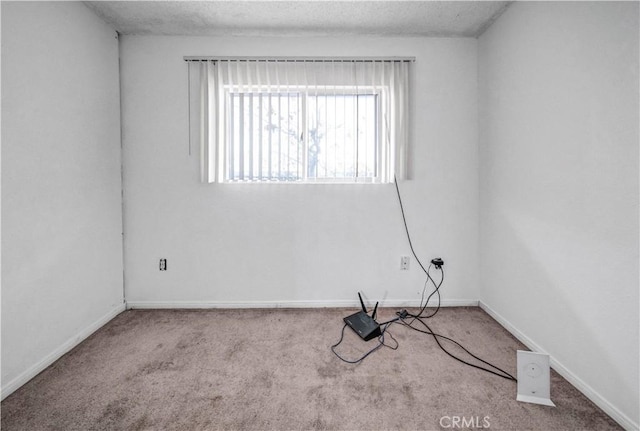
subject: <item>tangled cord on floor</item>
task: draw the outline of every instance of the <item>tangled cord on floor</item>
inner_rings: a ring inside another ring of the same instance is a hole
[[[458,342],[451,338],[434,332],[424,320],[433,317],[438,313],[441,304],[440,289],[444,280],[444,271],[442,267],[443,263],[441,259],[434,259],[426,270],[413,248],[397,180],[394,176],[394,181],[405,230],[411,252],[426,276],[423,288],[418,314],[412,314],[405,310],[396,312],[396,318],[380,324],[381,333],[378,337],[378,344],[360,357],[352,360],[346,359],[335,350],[343,342],[346,322],[342,329],[340,338],[337,343],[331,346],[331,351],[341,360],[347,363],[354,364],[359,363],[376,351],[383,347],[397,350],[399,346],[398,342],[388,330],[391,324],[397,323],[421,333],[431,335],[441,350],[451,357],[464,364],[512,381],[518,381],[515,377],[502,369],[476,356]],[[449,351],[441,344],[440,340],[445,340],[455,344],[474,359],[486,365],[487,367],[469,362],[455,355]],[[428,305],[433,295],[437,295],[437,306],[433,312],[425,314]],[[440,279],[437,284],[430,273],[433,267],[440,271]],[[435,287],[423,305],[425,291],[430,282]],[[389,345],[385,343],[385,337],[387,333],[396,345]],[[419,322],[425,329],[414,326],[414,322]]]

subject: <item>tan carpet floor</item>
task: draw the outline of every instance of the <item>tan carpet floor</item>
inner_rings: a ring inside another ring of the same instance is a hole
[[[342,309],[270,309],[264,310],[126,310],[1,403],[1,430],[416,430],[467,429],[516,430],[605,430],[621,428],[571,385],[553,371],[551,396],[556,408],[516,402],[516,383],[461,364],[442,352],[431,337],[394,324],[389,330],[400,344],[396,351],[384,347],[357,365],[342,363],[329,349],[339,339],[343,317],[353,311]],[[473,353],[516,375],[516,350],[526,348],[478,307],[443,308],[429,323],[435,332],[454,338]],[[338,352],[353,359],[375,345],[376,341],[364,342],[348,329]],[[381,309],[378,320],[391,319],[395,310]],[[466,420],[467,428],[451,428],[454,417]]]

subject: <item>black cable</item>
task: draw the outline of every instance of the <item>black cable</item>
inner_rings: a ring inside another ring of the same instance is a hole
[[[426,280],[423,289],[419,309],[421,310],[417,315],[409,314],[412,317],[418,318],[419,317],[430,318],[436,315],[440,308],[441,304],[441,299],[439,290],[444,280],[444,270],[441,266],[437,267],[441,272],[441,281],[436,285],[431,276]],[[429,315],[425,316],[421,316],[426,309],[431,298],[436,293],[438,298],[438,303],[435,311]],[[426,301],[423,306],[424,296],[424,292],[430,279],[433,284],[435,289],[428,297]],[[432,269],[433,263],[427,268],[427,274]]]
[[[399,343],[393,336],[389,331],[389,336],[393,339],[395,343],[395,347],[385,344],[385,334],[389,326],[393,323],[399,319],[395,319],[384,326],[381,331],[381,335],[378,338],[378,344],[358,359],[354,360],[349,360],[344,358],[338,354],[334,349],[341,344],[343,340],[345,328],[347,327],[347,324],[344,325],[341,332],[340,340],[335,344],[331,346],[331,350],[338,358],[344,362],[352,364],[357,364],[363,360],[371,354],[376,351],[382,347],[386,347],[396,351],[399,346]]]
[[[393,350],[397,350],[399,346],[399,343],[392,334],[393,333],[389,332],[389,335],[393,340],[396,344],[395,347],[391,347],[391,346],[385,344],[385,346],[392,349]]]
[[[434,333],[422,319],[433,317],[440,310],[441,300],[439,290],[444,280],[444,271],[441,265],[436,267],[441,271],[441,279],[439,283],[436,283],[429,273],[432,265],[427,270],[418,257],[413,247],[407,223],[397,179],[394,174],[394,182],[401,211],[404,226],[407,238],[412,254],[427,277],[421,298],[420,307],[420,311],[416,316],[405,312],[404,318],[401,312],[397,313],[400,320],[403,324],[417,331],[432,335],[440,348],[451,357],[465,364],[488,372],[509,380],[517,381],[512,375],[474,355],[456,341],[450,338]],[[499,371],[504,374],[495,373],[496,372],[465,361],[452,354],[441,345],[438,339],[439,337],[453,342],[474,358]],[[438,304],[436,310],[432,313],[426,316],[422,316],[431,298],[434,294],[438,294]],[[422,304],[424,297],[424,290],[429,281],[432,283],[435,289],[428,297],[426,303]],[[416,328],[411,325],[416,319],[427,328],[428,332]],[[409,323],[405,322],[405,317],[411,317],[414,319]]]
[[[399,318],[401,317],[397,317],[395,318],[385,322],[380,323],[379,325],[381,326],[386,324],[393,323],[401,319]]]
[[[459,343],[451,338],[436,333],[420,318],[414,318],[411,323],[416,320],[417,320],[429,330],[425,331],[414,327],[409,323],[404,322],[404,318],[401,318],[402,323],[406,326],[418,332],[432,335],[438,345],[446,354],[464,364],[487,372],[506,379],[508,380],[517,381],[517,379],[507,372],[496,366],[480,358],[472,353]],[[438,339],[438,338],[442,338],[454,343],[475,359],[500,372],[500,373],[494,371],[468,362],[454,355],[444,348]]]
[[[401,211],[404,226],[410,249],[414,257],[423,271],[427,276],[435,285],[435,282],[431,279],[430,275],[418,257],[413,247],[408,227],[406,220],[404,209],[401,196],[399,189],[398,183],[394,174],[394,182]]]
[[[357,364],[382,347],[386,347],[396,351],[399,346],[399,342],[393,337],[392,333],[387,331],[390,325],[399,321],[405,326],[418,332],[433,336],[434,339],[441,350],[454,359],[464,364],[508,380],[517,381],[511,374],[496,366],[484,360],[472,353],[458,342],[451,338],[434,332],[422,318],[414,317],[409,324],[404,320],[409,317],[408,313],[406,317],[399,317],[386,323],[382,330],[381,334],[378,338],[378,344],[358,359],[352,360],[346,359],[341,356],[335,350],[342,342],[344,338],[344,332],[347,325],[345,324],[342,329],[340,339],[337,343],[331,346],[331,350],[338,358],[344,362],[352,364]],[[465,351],[468,355],[492,368],[498,372],[492,370],[466,361],[449,352],[440,342],[438,338],[444,339],[453,343]],[[385,334],[388,333],[391,338],[395,342],[395,346],[385,344]],[[412,326],[412,323],[417,320],[427,329],[426,331]]]
[[[341,357],[334,349],[341,344],[344,338],[344,332],[347,324],[344,325],[341,332],[340,340],[335,344],[331,346],[332,352],[341,360],[347,363],[357,364],[382,347],[387,347],[395,350],[399,347],[399,343],[389,331],[389,334],[395,343],[395,347],[390,345],[385,344],[384,339],[385,334],[389,326],[399,321],[404,325],[414,330],[425,334],[432,335],[441,350],[451,357],[464,364],[495,375],[508,380],[517,381],[517,379],[507,372],[473,354],[458,342],[450,338],[434,332],[423,319],[434,317],[439,310],[441,305],[441,299],[439,289],[443,283],[445,274],[441,265],[435,265],[441,272],[441,279],[437,284],[430,274],[433,263],[426,269],[418,257],[413,247],[407,223],[403,205],[396,177],[394,175],[394,182],[401,211],[406,234],[412,254],[427,277],[422,293],[419,309],[419,313],[415,315],[409,313],[405,310],[396,313],[398,317],[380,324],[381,329],[381,333],[378,339],[378,344],[358,359],[354,360],[349,360]],[[460,358],[451,353],[440,343],[439,338],[447,340],[455,344],[475,359],[491,367],[492,369],[487,368],[471,363]],[[434,312],[425,316],[422,315],[426,309],[430,300],[435,293],[438,297],[438,304]],[[424,294],[427,285],[429,281],[433,284],[434,288],[433,292],[428,296],[426,301],[423,306]],[[427,331],[411,326],[417,319],[427,330]],[[404,320],[408,317],[412,317],[412,321],[408,323]]]
[[[430,315],[424,317],[428,318],[432,317],[440,310],[440,296],[439,289],[444,279],[444,272],[441,265],[436,267],[441,270],[442,276],[440,283],[437,284],[431,276],[429,272],[432,266],[431,264],[427,270],[422,263],[414,250],[404,210],[404,206],[402,200],[397,180],[394,174],[394,182],[401,211],[403,223],[406,235],[412,254],[427,277],[425,284],[425,288],[429,281],[433,284],[435,289],[428,297],[424,307],[422,305],[422,301],[424,297],[424,288],[423,291],[420,306],[421,309],[417,316],[412,316],[414,317],[421,316],[429,302],[430,298],[436,293],[438,296],[438,304],[436,310]]]

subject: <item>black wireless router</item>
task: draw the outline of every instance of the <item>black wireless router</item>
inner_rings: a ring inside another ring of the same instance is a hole
[[[376,304],[371,316],[370,317],[359,292],[358,294],[362,308],[362,310],[352,315],[348,316],[343,319],[345,323],[363,339],[363,340],[368,341],[381,335],[380,325],[375,320],[378,304]]]

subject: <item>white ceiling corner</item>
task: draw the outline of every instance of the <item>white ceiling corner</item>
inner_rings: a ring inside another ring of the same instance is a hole
[[[276,35],[376,35],[399,36],[468,37],[477,37],[510,5],[510,1],[414,1],[391,0],[385,1],[328,1],[324,0],[304,1],[261,1],[249,0],[215,1],[86,1],[85,4],[121,34],[142,35],[251,36]]]

